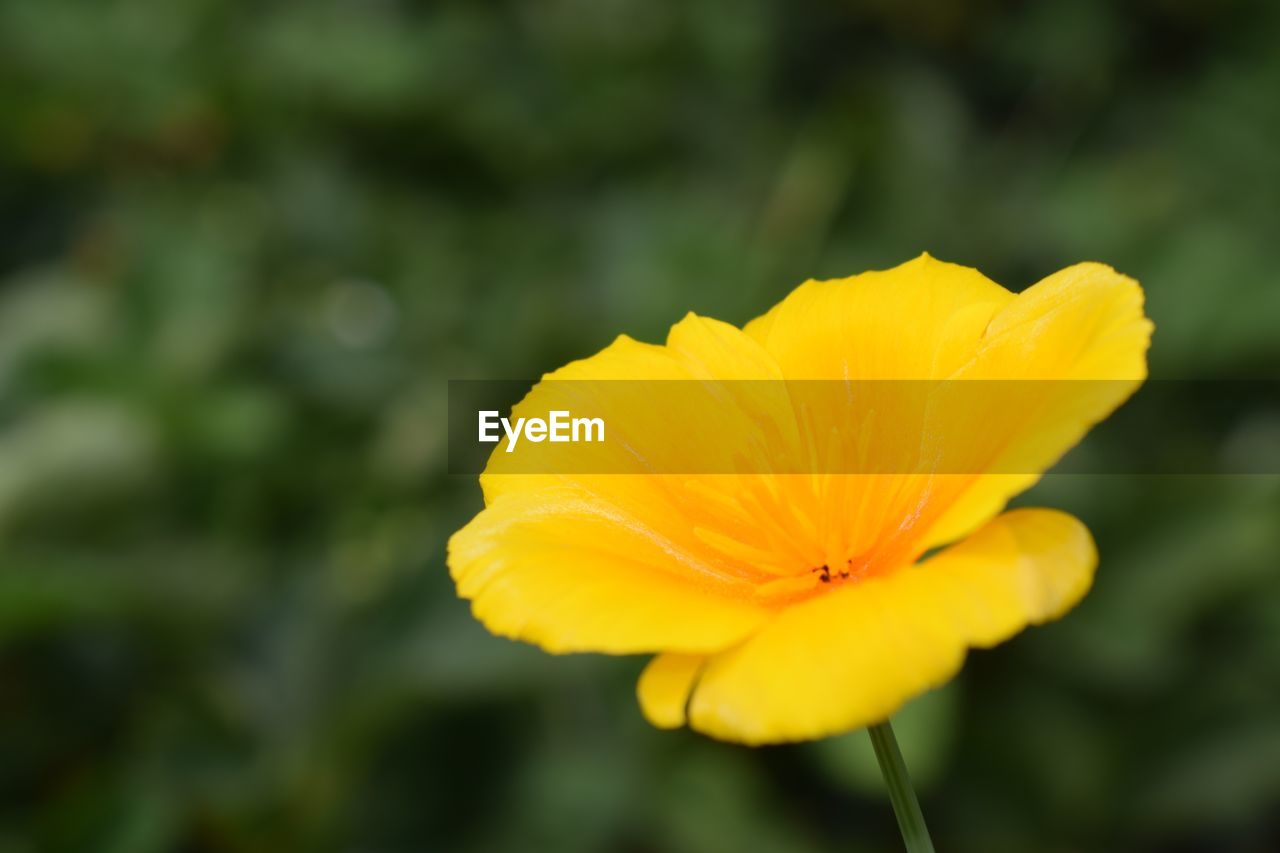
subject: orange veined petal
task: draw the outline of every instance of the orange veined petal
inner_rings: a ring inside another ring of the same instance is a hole
[[[874,396],[863,408],[883,415],[877,424],[842,417],[840,440],[848,446],[870,438],[873,455],[908,454],[880,470],[920,472],[887,486],[865,477],[842,490],[847,493],[870,489],[895,495],[885,528],[853,537],[873,542],[906,520],[917,552],[955,540],[997,514],[1011,497],[1029,487],[1096,424],[1127,399],[1144,379],[1152,325],[1143,313],[1143,294],[1137,282],[1100,263],[1082,263],[1057,272],[1016,296],[971,269],[923,256],[887,271],[867,273],[840,280],[807,282],[744,330],[776,360],[787,379],[842,379],[857,383],[864,398]],[[924,436],[931,444],[895,445],[895,417],[909,437]]]
[[[948,680],[958,670],[968,647],[994,645],[1027,626],[1056,618],[1076,603],[1089,588],[1097,555],[1087,529],[1073,517],[1051,510],[1015,510],[992,521],[973,536],[918,565],[841,588],[789,608],[740,645],[701,662],[697,658],[661,656],[646,671],[639,685],[641,706],[652,722],[665,728],[681,724],[687,704],[692,728],[718,738],[757,744],[819,737],[878,722],[911,698]]]
[[[704,515],[689,510],[708,501],[695,476],[650,474],[519,474],[520,455],[494,452],[481,478],[487,508],[450,539],[448,562],[461,596],[472,601],[473,613],[494,633],[533,642],[550,651],[596,651],[622,653],[661,650],[710,651],[731,645],[767,618],[768,609],[752,595],[762,570],[743,561],[741,551],[724,552],[707,526]],[[677,385],[691,393],[717,393],[694,381],[712,378],[779,379],[777,367],[757,344],[732,325],[690,315],[672,329],[666,346],[647,345],[622,337],[597,355],[552,372],[515,408],[511,416],[540,415],[557,408],[604,412],[626,455],[612,462],[612,470],[693,470],[724,449],[713,431],[692,431],[619,379],[685,380]],[[731,398],[721,406],[730,415],[740,408]],[[562,449],[543,445],[543,453]]]
[[[927,548],[959,538],[999,512],[1010,498],[1029,487],[1091,428],[1122,404],[1147,377],[1146,355],[1154,325],[1143,314],[1143,294],[1137,282],[1100,263],[1081,263],[1053,274],[1020,294],[993,318],[972,358],[954,372],[942,390],[961,400],[960,405],[937,404],[939,426],[970,441],[986,464],[973,464],[969,471],[995,473],[943,483],[955,496],[944,499],[947,508],[921,541]],[[974,395],[965,395],[967,381],[993,391],[986,407],[974,407]],[[998,406],[999,390],[1007,384],[1010,405]]]
[[[751,585],[707,561],[680,539],[678,526],[668,534],[578,486],[566,485],[500,496],[448,542],[448,563],[461,597],[471,600],[474,615],[493,633],[534,643],[551,652],[587,651],[629,653],[674,650],[696,652],[719,650],[740,640],[765,622],[770,612],[751,598]]]

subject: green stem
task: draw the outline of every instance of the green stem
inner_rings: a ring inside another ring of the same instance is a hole
[[[934,848],[926,827],[919,803],[910,781],[906,766],[889,721],[886,720],[867,729],[888,790],[893,809],[908,853],[934,853]]]

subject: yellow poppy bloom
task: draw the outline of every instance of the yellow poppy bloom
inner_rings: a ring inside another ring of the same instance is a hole
[[[689,726],[717,738],[755,744],[821,737],[882,721],[912,697],[953,677],[969,647],[988,647],[1069,610],[1089,589],[1098,556],[1084,524],[1057,510],[1003,508],[1133,392],[1144,378],[1151,329],[1138,283],[1099,263],[1068,267],[1016,295],[971,269],[922,256],[893,269],[829,281],[808,281],[744,329],[691,314],[672,328],[664,346],[640,343],[623,336],[599,353],[547,375],[522,407],[557,380],[826,380],[830,382],[1025,380],[1035,383],[1035,404],[977,411],[943,405],[925,431],[971,465],[946,469],[892,465],[769,473],[767,464],[743,474],[521,472],[495,451],[481,480],[486,508],[450,539],[448,562],[459,593],[490,632],[536,644],[548,651],[655,655],[640,678],[637,695],[646,718],[659,727]],[[807,408],[804,434],[847,458],[892,454],[907,444],[894,429],[913,404],[885,397],[869,408]],[[615,410],[646,418],[644,454],[715,455],[718,443],[676,416],[614,401]],[[756,429],[758,400],[726,398],[723,417]],[[807,439],[791,428],[758,445],[786,455]]]

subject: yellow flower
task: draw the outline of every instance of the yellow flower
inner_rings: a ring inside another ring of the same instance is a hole
[[[1034,380],[1034,402],[974,413],[957,406],[930,427],[974,469],[914,467],[770,473],[766,466],[749,473],[511,473],[506,453],[494,453],[481,480],[487,506],[449,542],[449,566],[460,593],[490,632],[538,644],[549,652],[655,653],[638,684],[639,701],[646,718],[659,727],[689,726],[714,737],[754,744],[820,737],[881,721],[912,697],[953,677],[969,647],[988,647],[1069,610],[1089,588],[1097,558],[1091,535],[1078,519],[1050,509],[1002,510],[1145,379],[1150,331],[1139,284],[1098,263],[1072,265],[1015,296],[976,271],[923,256],[891,270],[805,284],[744,329],[691,314],[672,328],[665,345],[648,345],[623,336],[598,354],[550,373],[521,405],[531,406],[551,380]],[[902,399],[853,410],[810,409],[805,435],[828,436],[843,455],[894,453],[896,420],[908,417]],[[647,453],[717,453],[698,429],[665,412],[649,412]],[[755,403],[727,399],[725,420]],[[773,444],[788,453],[798,440],[791,432]]]

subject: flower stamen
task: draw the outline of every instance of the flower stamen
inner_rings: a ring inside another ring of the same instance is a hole
[[[819,573],[819,581],[822,583],[830,583],[833,579],[832,571],[826,563],[821,566],[810,569],[810,572]],[[839,580],[844,580],[850,578],[850,572],[847,568],[835,574],[835,578]],[[853,562],[849,561],[850,565]]]

